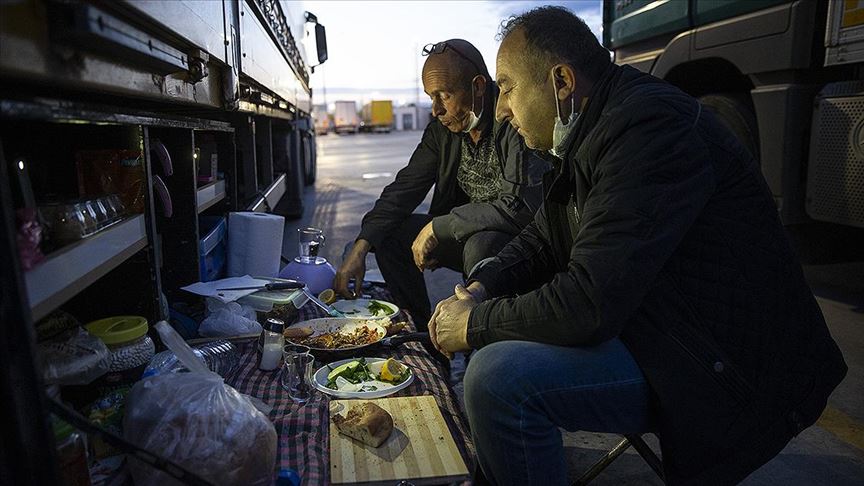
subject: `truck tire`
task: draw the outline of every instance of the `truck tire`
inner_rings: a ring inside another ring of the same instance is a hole
[[[315,182],[317,174],[317,166],[316,155],[314,147],[312,146],[315,142],[314,138],[308,137],[303,137],[304,153],[304,165],[303,170],[304,174],[304,186],[312,186]]]
[[[718,93],[701,96],[699,100],[703,106],[715,114],[722,123],[733,132],[745,148],[753,155],[755,159],[759,161],[759,144],[758,127],[755,114],[746,95],[735,93]]]

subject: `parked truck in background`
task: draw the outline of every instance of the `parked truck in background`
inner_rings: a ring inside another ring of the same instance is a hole
[[[334,131],[337,133],[358,133],[360,126],[360,120],[357,113],[356,103],[353,101],[336,101],[334,113]]]
[[[326,135],[332,128],[333,122],[329,113],[328,112],[326,104],[313,105],[312,116],[316,135]]]
[[[394,118],[393,113],[392,100],[375,100],[364,105],[361,112],[361,130],[369,132],[380,132],[389,133],[393,127]]]
[[[780,214],[800,252],[829,254],[842,247],[864,247],[864,80],[864,1],[816,0],[605,0],[603,42],[614,54],[615,63],[629,65],[670,82],[698,99],[738,135],[743,144],[760,160],[762,171],[774,196]]]

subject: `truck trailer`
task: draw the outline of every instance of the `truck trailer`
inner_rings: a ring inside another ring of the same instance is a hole
[[[313,13],[302,11],[301,3],[272,0],[153,1],[147,0],[21,0],[0,2],[0,267],[0,387],[7,399],[2,418],[2,484],[61,484],[57,466],[64,460],[56,452],[49,411],[58,415],[64,408],[45,386],[36,351],[36,323],[61,310],[82,323],[112,315],[136,315],[151,323],[168,319],[179,332],[204,301],[181,290],[184,285],[217,277],[225,264],[226,215],[234,211],[273,212],[288,216],[301,215],[303,188],[315,181],[315,136],[311,115],[310,72],[327,59],[325,29]]]
[[[334,120],[334,130],[337,134],[342,133],[350,133],[354,134],[358,132],[360,128],[360,120],[357,113],[357,109],[355,101],[335,101]]]
[[[378,132],[388,133],[392,130],[394,121],[394,114],[391,100],[375,100],[364,105],[362,111],[361,131]]]
[[[615,63],[629,65],[665,80],[697,98],[730,128],[761,163],[762,171],[775,198],[781,218],[804,251],[841,241],[851,247],[849,238],[861,242],[864,225],[864,43],[864,2],[832,0],[731,0],[720,2],[709,0],[605,0],[603,8],[604,23],[603,44],[613,52]]]

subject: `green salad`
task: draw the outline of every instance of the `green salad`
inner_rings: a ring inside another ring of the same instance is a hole
[[[340,390],[340,380],[343,385],[347,382],[361,387],[356,391],[375,391],[379,387],[367,382],[381,382],[378,384],[385,384],[396,385],[400,384],[409,378],[411,373],[409,369],[391,358],[382,363],[381,372],[375,373],[370,370],[365,358],[360,358],[334,368],[327,364],[329,371],[325,387],[335,390]]]
[[[394,313],[394,310],[390,307],[385,305],[380,302],[375,300],[371,300],[367,307],[367,308],[373,316],[377,316],[382,312],[384,316],[388,316]]]

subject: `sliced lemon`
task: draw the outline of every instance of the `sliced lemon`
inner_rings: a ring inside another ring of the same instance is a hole
[[[388,358],[382,367],[380,374],[380,379],[384,381],[393,381],[400,377],[404,372],[406,367],[397,361],[392,358]]]
[[[319,293],[318,298],[320,300],[326,304],[331,304],[336,301],[336,295],[334,290],[328,288]]]

